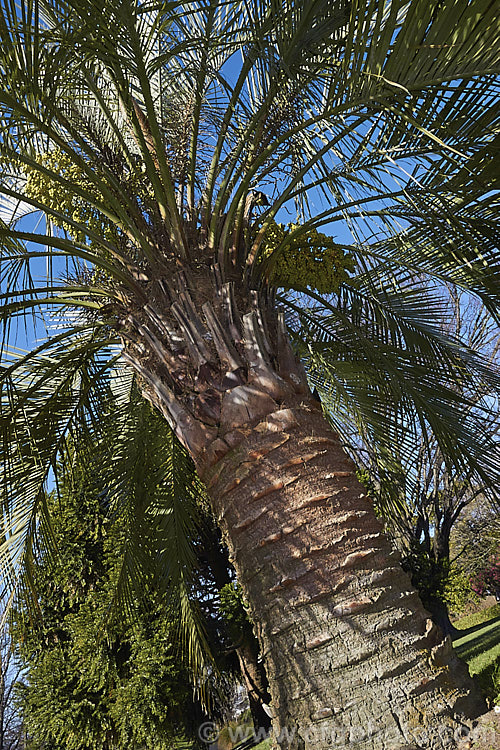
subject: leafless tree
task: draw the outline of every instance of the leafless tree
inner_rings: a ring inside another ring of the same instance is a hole
[[[0,750],[25,750],[25,734],[22,719],[15,700],[15,686],[21,678],[22,666],[15,656],[10,636],[6,628],[0,635]]]

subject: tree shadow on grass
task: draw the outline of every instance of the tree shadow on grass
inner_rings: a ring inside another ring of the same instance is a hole
[[[496,623],[500,623],[500,616],[495,618],[475,625],[465,629],[456,629],[458,635],[452,639],[455,641],[461,639],[468,635],[492,625]]]
[[[480,654],[488,651],[500,643],[500,627],[494,627],[471,641],[455,647],[457,654],[463,659],[469,661]],[[475,628],[461,633],[460,638],[479,629]],[[496,620],[488,622],[488,626],[495,624],[500,625],[500,618],[496,618]],[[483,629],[486,627],[483,623]]]

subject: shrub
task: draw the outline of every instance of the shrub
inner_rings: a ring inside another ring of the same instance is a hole
[[[497,555],[491,558],[487,566],[482,570],[475,574],[471,580],[473,590],[481,596],[487,593],[493,593],[500,592],[500,556]]]

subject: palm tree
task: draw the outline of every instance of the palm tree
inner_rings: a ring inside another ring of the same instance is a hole
[[[252,611],[268,671],[274,724],[282,748],[328,747],[333,741],[365,748],[452,747],[462,723],[480,709],[465,672],[431,621],[401,570],[340,438],[355,424],[386,458],[409,411],[450,460],[494,481],[498,473],[491,444],[473,421],[464,422],[455,380],[499,385],[486,363],[441,329],[443,284],[456,285],[479,297],[495,316],[499,293],[495,264],[493,156],[498,115],[494,105],[499,46],[493,3],[487,0],[347,2],[343,0],[201,0],[183,3],[113,0],[98,5],[84,0],[4,1],[0,17],[2,249],[2,299],[8,344],[23,320],[32,320],[35,342],[26,352],[8,348],[2,374],[4,581],[15,581],[20,562],[28,563],[37,529],[49,525],[42,490],[76,423],[91,431],[99,393],[97,376],[112,357],[122,357],[137,375],[143,395],[159,409],[191,456],[206,487]],[[328,414],[308,388],[312,379]],[[35,224],[29,217],[40,212],[47,218]]]

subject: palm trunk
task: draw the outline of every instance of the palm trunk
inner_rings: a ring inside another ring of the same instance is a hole
[[[267,298],[241,292],[237,301],[231,284],[217,284],[217,273],[188,281],[182,273],[176,293],[161,299],[166,284],[150,293],[156,305],[143,307],[140,318],[124,331],[125,354],[141,376],[145,393],[161,409],[192,455],[206,485],[251,610],[266,665],[272,699],[273,729],[281,750],[321,750],[332,746],[394,750],[398,748],[452,748],[463,726],[484,709],[465,668],[453,654],[450,643],[433,624],[402,569],[355,474],[355,469],[307,388],[303,371],[291,351],[284,329]]]
[[[281,748],[326,748],[333,742],[361,748],[398,748],[410,745],[428,748],[453,747],[459,726],[454,714],[475,715],[482,707],[467,693],[471,686],[466,669],[453,654],[450,643],[431,622],[389,544],[349,460],[312,399],[306,399],[290,408],[281,408],[248,430],[244,439],[202,474],[228,539],[237,573],[251,606],[266,664],[272,697],[273,725]]]

